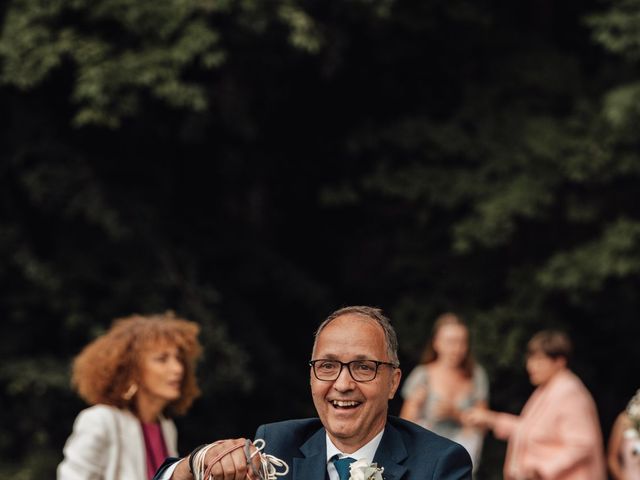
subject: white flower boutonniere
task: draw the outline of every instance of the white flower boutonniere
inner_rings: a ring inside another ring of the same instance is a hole
[[[350,475],[349,480],[383,480],[382,474],[385,468],[381,467],[378,467],[376,463],[369,464],[366,460],[362,459],[354,462],[350,465]]]

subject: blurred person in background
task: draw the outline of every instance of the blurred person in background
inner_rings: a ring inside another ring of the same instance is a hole
[[[175,316],[171,311],[160,315],[135,315],[115,320],[109,330],[86,346],[73,362],[72,384],[82,399],[92,406],[79,413],[73,425],[73,430],[64,447],[64,458],[57,468],[57,480],[135,480],[150,479],[166,457],[177,455],[177,430],[170,416],[185,414],[199,393],[195,373],[195,364],[201,353],[201,347],[198,341],[199,326],[195,323]]]
[[[479,426],[491,428],[497,438],[508,440],[504,469],[504,480],[604,480],[606,476],[602,437],[595,403],[591,395],[580,379],[567,366],[572,348],[570,340],[562,331],[546,330],[535,334],[528,343],[526,367],[532,384],[537,387],[524,406],[519,416],[485,409],[474,409],[464,414],[469,422]]]
[[[463,320],[455,313],[444,313],[436,319],[431,338],[427,341],[420,364],[413,369],[403,385],[401,392],[404,400],[399,416],[422,426],[459,443],[466,448],[472,459],[474,471],[478,468],[485,431],[477,427],[463,424],[462,412],[472,407],[487,408],[489,391],[487,376],[484,369],[475,361],[470,350],[469,331]]]
[[[608,464],[610,473],[614,480],[640,480],[640,388],[629,402],[625,410],[618,415],[614,424],[609,438],[608,447]]]

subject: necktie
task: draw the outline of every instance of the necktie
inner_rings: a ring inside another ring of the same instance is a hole
[[[349,480],[350,474],[350,470],[349,468],[350,464],[356,461],[354,458],[348,457],[342,458],[333,458],[334,465],[338,473],[340,480]]]

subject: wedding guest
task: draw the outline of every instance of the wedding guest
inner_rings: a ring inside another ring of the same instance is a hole
[[[400,413],[400,417],[407,419],[461,444],[468,450],[472,458],[474,471],[478,468],[485,430],[469,425],[464,425],[462,421],[462,412],[473,407],[486,408],[488,400],[488,380],[484,369],[473,358],[469,344],[469,331],[463,320],[455,313],[444,313],[436,319],[431,337],[426,344],[420,364],[414,368],[403,384],[401,392],[404,400]]]
[[[607,455],[609,470],[614,480],[640,480],[640,388],[629,402],[625,410],[619,414],[614,423],[609,439]]]
[[[485,409],[474,409],[464,414],[470,423],[490,428],[498,438],[508,440],[507,452],[504,465],[504,480],[550,479],[559,480],[604,480],[606,476],[602,439],[596,407],[591,395],[579,378],[569,370],[567,364],[572,347],[569,338],[563,332],[546,330],[535,334],[528,344],[526,367],[532,384],[537,387],[525,405],[519,416]]]
[[[177,454],[177,430],[170,416],[185,414],[199,393],[195,375],[195,363],[201,352],[201,347],[197,339],[199,328],[196,323],[177,317],[171,312],[155,315],[135,315],[115,320],[109,330],[87,345],[75,358],[73,364],[72,384],[82,399],[92,406],[80,412],[74,423],[73,430],[64,447],[64,458],[57,468],[57,480],[125,480],[150,479],[166,457]]]
[[[396,334],[389,320],[379,309],[365,306],[351,306],[334,311],[317,329],[311,357],[309,373],[312,398],[319,417],[284,421],[259,426],[255,438],[265,440],[264,452],[284,462],[289,469],[281,469],[282,480],[344,480],[349,478],[348,463],[357,460],[353,465],[361,475],[375,463],[377,468],[384,468],[384,477],[388,479],[417,480],[433,479],[448,480],[471,479],[471,460],[464,448],[411,422],[388,415],[388,401],[394,397],[401,378],[397,352]],[[243,439],[228,439],[214,445],[199,448],[184,459],[172,459],[158,472],[156,479],[193,479],[192,471],[199,472],[206,470],[214,480],[242,480],[256,477],[250,474],[255,462],[248,461]]]

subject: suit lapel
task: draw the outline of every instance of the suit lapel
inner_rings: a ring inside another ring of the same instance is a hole
[[[384,467],[383,478],[386,480],[398,480],[406,473],[407,468],[400,464],[408,455],[401,435],[393,425],[387,423],[383,436],[374,457],[374,462],[380,467]]]
[[[293,463],[292,480],[325,480],[327,474],[326,461],[326,436],[325,429],[321,428],[302,445],[300,449],[305,456],[304,458],[294,458]]]

